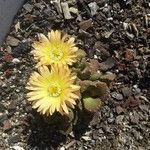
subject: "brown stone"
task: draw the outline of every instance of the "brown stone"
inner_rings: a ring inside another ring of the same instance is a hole
[[[124,110],[121,106],[117,106],[116,109],[117,114],[120,114],[124,112]]]
[[[133,50],[132,50],[129,49],[125,51],[125,60],[128,61],[133,61],[135,57],[135,54]]]
[[[9,120],[5,120],[3,123],[3,130],[5,131],[9,131],[12,127],[12,125]]]
[[[92,19],[88,19],[90,20],[86,20],[79,23],[79,27],[84,30],[86,30],[92,26]]]

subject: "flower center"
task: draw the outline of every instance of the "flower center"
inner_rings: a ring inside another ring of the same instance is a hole
[[[61,94],[61,90],[60,86],[56,83],[53,83],[49,85],[48,90],[49,93],[51,97],[57,97]]]
[[[50,54],[50,58],[55,61],[58,61],[62,59],[64,55],[63,51],[61,50],[59,46],[56,47],[55,46],[53,50],[52,50]]]

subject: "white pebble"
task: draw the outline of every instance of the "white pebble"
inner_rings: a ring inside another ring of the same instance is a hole
[[[16,145],[11,148],[14,150],[23,150],[25,149],[19,146]]]
[[[60,150],[65,150],[65,148],[63,147],[61,147]]]
[[[11,61],[15,64],[21,63],[20,62],[20,60],[16,58],[15,58]]]

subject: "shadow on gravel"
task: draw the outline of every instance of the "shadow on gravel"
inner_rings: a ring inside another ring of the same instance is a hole
[[[33,111],[29,123],[30,121],[30,124],[27,130],[29,131],[27,131],[29,134],[28,143],[28,147],[29,149],[42,150],[42,149],[51,150],[56,149],[61,145],[65,146],[64,145],[66,142],[68,137],[78,140],[79,140],[81,136],[85,133],[91,120],[92,120],[93,116],[91,113],[81,113],[80,112],[79,117],[74,125],[72,122],[68,124],[68,120],[67,117],[63,117],[63,118],[59,116],[57,117],[52,117],[52,119],[44,119],[44,117],[43,116],[38,114],[37,112]],[[74,136],[72,138],[72,135],[68,134],[72,131]]]
[[[33,149],[40,150],[44,149],[48,150],[55,149],[62,143],[66,142],[66,136],[64,134],[60,133],[56,126],[52,125],[48,124],[50,123],[45,122],[44,118],[37,113],[35,112],[33,112],[33,116],[36,117],[31,121],[29,129],[30,134],[28,140],[28,145],[29,149]],[[60,126],[62,125],[60,124],[59,124]]]
[[[81,137],[87,130],[90,123],[93,118],[93,114],[89,112],[79,112],[81,113],[77,116],[80,116],[77,121],[75,125],[74,124],[73,129],[74,135],[76,140],[79,140]]]

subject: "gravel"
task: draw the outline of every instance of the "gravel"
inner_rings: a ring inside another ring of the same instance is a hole
[[[50,1],[43,1],[27,0],[25,4],[14,21],[10,32],[5,43],[3,43],[0,53],[0,97],[1,101],[0,106],[0,149],[3,150],[43,150],[56,149],[80,150],[84,149],[97,150],[107,150],[111,149],[126,150],[146,150],[150,149],[150,98],[150,58],[148,50],[150,46],[149,34],[150,32],[149,24],[144,20],[148,21],[150,10],[149,2],[145,0],[133,1],[129,0],[123,1],[93,0],[79,0],[63,1],[68,4],[68,9],[73,6],[79,13],[70,13],[72,18],[66,16],[65,11],[60,11],[56,2]],[[35,63],[30,53],[32,41],[36,40],[37,33],[45,33],[52,29],[62,29],[69,34],[74,35],[77,40],[77,45],[80,49],[84,49],[87,54],[87,61],[89,59],[98,61],[100,65],[98,70],[105,74],[108,72],[115,75],[115,79],[112,83],[108,82],[111,96],[107,99],[103,98],[103,106],[92,116],[83,114],[83,118],[76,124],[72,126],[73,130],[67,134],[59,130],[58,125],[51,125],[40,115],[33,110],[27,101],[25,96],[26,94],[25,85],[31,73],[34,69]],[[97,7],[96,11],[91,7]]]

